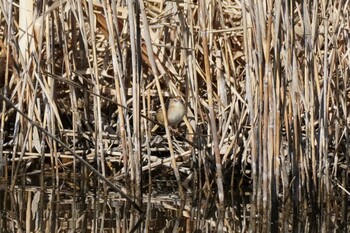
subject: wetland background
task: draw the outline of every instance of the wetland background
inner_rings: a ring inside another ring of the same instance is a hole
[[[5,232],[233,232],[347,232],[349,220],[349,116],[350,14],[348,1],[297,1],[247,0],[235,1],[185,0],[181,1],[59,0],[0,1],[0,91],[1,105],[0,146],[0,229]],[[187,115],[177,128],[157,124],[154,120],[156,110],[165,107],[168,97],[178,96],[186,103]]]

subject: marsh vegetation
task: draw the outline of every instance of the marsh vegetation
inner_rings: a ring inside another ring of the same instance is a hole
[[[192,232],[347,232],[350,218],[349,211],[350,184],[349,177],[349,116],[350,14],[348,1],[278,1],[268,0],[188,1],[127,1],[117,0],[71,1],[29,0],[25,1],[1,1],[0,6],[0,118],[0,205],[1,211],[0,228],[12,232],[142,232],[177,231]],[[166,110],[166,104],[170,97],[178,97],[185,103],[186,115],[178,125],[160,124],[155,119],[157,109]]]

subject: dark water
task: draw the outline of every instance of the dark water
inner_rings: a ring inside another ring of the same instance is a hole
[[[44,190],[37,186],[33,185],[15,186],[13,192],[9,191],[10,187],[6,183],[2,182],[0,194],[1,206],[1,219],[0,226],[3,232],[133,232],[243,232],[250,232],[254,229],[259,232],[270,232],[273,228],[280,232],[346,232],[346,223],[349,217],[342,219],[344,215],[341,204],[342,198],[340,192],[332,204],[332,209],[327,210],[320,205],[318,211],[312,211],[307,201],[302,203],[297,207],[299,216],[295,216],[292,198],[279,203],[277,222],[271,222],[271,213],[267,216],[251,216],[251,206],[255,204],[251,197],[252,193],[248,190],[226,190],[225,206],[221,207],[217,202],[216,192],[207,192],[201,191],[194,193],[188,192],[185,200],[180,200],[176,192],[171,193],[161,192],[143,195],[142,206],[142,214],[138,211],[117,193],[109,190],[101,184],[94,187],[90,185],[84,192],[79,188],[66,181],[60,187],[54,188],[46,186]]]

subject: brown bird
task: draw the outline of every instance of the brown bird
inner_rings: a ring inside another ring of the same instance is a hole
[[[172,126],[177,126],[182,120],[185,114],[186,110],[184,104],[180,98],[170,98],[166,106],[167,116],[169,125]],[[157,121],[162,124],[164,124],[164,115],[161,108],[159,109],[158,110],[156,116]]]

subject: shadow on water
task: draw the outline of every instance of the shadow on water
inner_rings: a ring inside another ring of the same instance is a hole
[[[66,191],[54,189],[49,189],[42,191],[40,187],[28,185],[24,187],[16,187],[13,192],[6,191],[3,185],[0,194],[0,198],[7,201],[1,202],[2,213],[1,224],[2,229],[10,229],[15,232],[28,231],[40,231],[40,229],[46,232],[54,231],[58,229],[62,232],[74,231],[85,232],[91,232],[102,229],[106,232],[112,232],[116,230],[122,232],[130,232],[142,229],[146,229],[150,232],[202,232],[202,230],[212,231],[215,230],[218,223],[216,206],[214,197],[210,194],[205,195],[199,198],[194,195],[188,195],[186,200],[182,201],[174,194],[151,196],[153,195],[144,195],[142,208],[144,212],[143,216],[141,215],[118,194],[114,192],[108,192],[106,197],[103,192],[98,192],[91,190],[84,194],[80,192]],[[233,214],[233,208],[228,208],[226,212],[230,222],[239,220],[231,219]]]
[[[225,206],[221,209],[217,202],[217,198],[214,192],[199,191],[195,193],[187,193],[186,200],[181,201],[176,192],[144,194],[142,202],[142,215],[118,193],[108,190],[104,190],[103,184],[98,184],[94,187],[90,186],[85,190],[75,186],[66,179],[61,179],[61,187],[41,189],[39,185],[30,185],[16,186],[11,193],[6,183],[2,182],[0,191],[1,217],[1,229],[8,229],[8,232],[58,232],[96,232],[101,230],[108,232],[217,232],[219,223],[223,224],[222,232],[248,232],[252,217],[250,212],[251,204],[251,190],[239,188],[232,190],[228,189],[225,195]],[[330,215],[326,215],[321,206],[319,210],[311,210],[306,200],[298,206],[298,216],[294,217],[293,200],[288,197],[283,203],[280,199],[277,220],[277,230],[285,232],[326,232],[344,229],[341,225],[341,207],[336,200],[341,201],[341,195],[335,195],[334,209]],[[252,216],[258,225],[267,221],[264,216]],[[223,211],[223,218],[219,219],[219,211]],[[272,230],[274,222],[269,223]],[[168,186],[174,181],[169,181]]]

